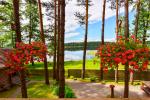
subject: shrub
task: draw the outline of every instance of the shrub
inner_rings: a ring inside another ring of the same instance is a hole
[[[66,85],[65,88],[65,98],[76,98],[74,93],[70,87]],[[59,93],[59,86],[55,84],[54,86],[53,84],[52,90],[55,96],[56,94],[58,97]]]
[[[96,77],[91,77],[90,80],[92,82],[96,82]]]
[[[70,76],[70,79],[74,79],[74,76]]]

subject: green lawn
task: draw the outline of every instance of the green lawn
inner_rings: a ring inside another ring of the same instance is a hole
[[[27,88],[28,93],[28,97],[31,98],[48,98],[52,99],[59,98],[55,95],[54,95],[51,89],[52,89],[50,86],[46,85],[42,82],[33,82],[35,83],[30,83]],[[0,98],[12,98],[10,97],[15,96],[17,98],[21,98],[21,95],[20,90],[17,94],[16,91],[18,87],[19,89],[19,86],[15,86],[11,88],[11,89],[4,91],[0,93]],[[42,78],[41,80],[43,80]]]
[[[28,89],[28,97],[31,98],[48,98],[52,99],[59,98],[57,96],[53,94],[50,86],[46,85],[45,84],[41,82],[42,83],[38,82],[33,83],[29,84]]]
[[[66,61],[65,63],[65,67],[66,71],[68,69],[82,69],[82,61],[81,60],[79,61]],[[86,63],[86,69],[91,69],[95,70],[95,69],[99,70],[100,69],[99,66],[99,61],[97,60],[95,64],[94,64],[93,60],[87,60]],[[44,67],[44,66],[42,62],[36,62],[34,66],[30,65],[32,64],[27,65],[28,68],[33,69],[43,69]],[[49,62],[48,65],[49,69],[52,69],[53,64],[51,63],[53,62]],[[124,66],[120,64],[119,66],[119,70],[123,70],[124,68]],[[148,67],[150,70],[150,65]]]

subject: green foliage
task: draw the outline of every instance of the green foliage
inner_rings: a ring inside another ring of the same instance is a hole
[[[74,79],[74,76],[70,76],[70,79]]]
[[[41,83],[37,82],[35,83],[30,83],[27,90],[28,92],[28,97],[31,98],[52,98],[50,99],[55,98],[56,98],[58,97],[51,92],[51,87],[48,85]]]
[[[0,40],[0,45],[1,43],[0,47],[13,47],[14,43],[13,44],[14,40],[14,32],[11,27],[12,23],[14,23],[13,12],[12,0],[5,0],[5,3],[4,4],[0,4],[0,13],[1,11],[0,16],[0,35],[1,33]]]
[[[38,41],[40,38],[40,33],[38,27],[39,23],[38,10],[38,6],[36,0],[26,0],[26,3],[24,12],[23,16],[24,15],[26,20],[30,20],[26,22],[28,23],[23,24],[22,26],[22,30],[27,33],[29,34],[23,36],[26,36],[22,38],[25,38],[23,39],[29,38],[29,40],[32,39],[30,40]]]
[[[71,88],[67,85],[65,87],[65,98],[76,98],[74,93]],[[53,89],[51,89],[53,94],[58,96],[59,94],[59,86],[55,83],[54,82],[51,88]]]
[[[150,32],[147,30],[150,30],[150,22],[149,24],[150,20],[150,14],[149,10],[150,8],[150,4],[149,0],[140,0],[140,9],[139,13],[138,26],[138,38],[142,40],[143,38],[147,38],[146,39],[150,36]],[[144,32],[146,35],[146,37],[144,37]],[[135,2],[135,7],[136,9],[136,5],[137,5]],[[133,25],[135,22],[134,20]]]
[[[84,44],[84,42],[73,42],[71,43],[65,43],[65,50],[74,50],[72,51],[79,50],[83,50]],[[88,42],[87,45],[87,50],[96,50],[99,46],[99,44],[102,44],[98,41],[96,42]],[[106,42],[104,43],[108,43],[110,42]]]
[[[90,77],[90,81],[92,82],[96,82],[96,78],[97,79],[95,76],[91,76],[93,77]]]

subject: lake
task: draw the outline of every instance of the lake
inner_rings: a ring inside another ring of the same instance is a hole
[[[83,58],[83,50],[78,50],[80,51],[65,51],[65,61],[73,61],[82,60]],[[86,59],[91,59],[95,57],[94,52],[95,54],[96,50],[87,50],[87,54],[86,52],[87,56],[86,54]],[[48,57],[48,61],[52,61],[53,59],[53,57]]]

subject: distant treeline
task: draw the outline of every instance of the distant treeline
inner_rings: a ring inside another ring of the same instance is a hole
[[[72,50],[72,51],[75,51],[75,50],[83,50],[84,47],[84,42],[71,42],[71,43],[65,43],[65,50]],[[102,43],[100,41],[96,41],[96,42],[89,42],[87,43],[87,50],[96,50],[100,45]],[[106,42],[106,43],[110,43],[110,42]],[[112,42],[111,42],[112,43]]]
[[[83,50],[84,46],[84,42],[73,42],[69,43],[65,43],[65,50],[73,51],[82,50]],[[99,41],[95,41],[97,42],[88,42],[87,45],[87,50],[95,50],[100,46],[101,42]],[[150,41],[147,41],[147,44],[150,45]],[[104,42],[107,43],[114,43],[112,42]]]

